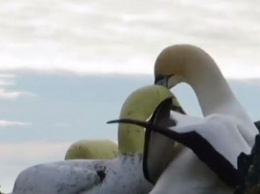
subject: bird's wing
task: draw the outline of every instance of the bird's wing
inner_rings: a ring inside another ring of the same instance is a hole
[[[217,119],[207,118],[193,124],[181,126],[162,127],[149,122],[140,121],[128,119],[123,119],[115,121],[109,123],[117,122],[133,124],[138,125],[144,127],[148,130],[156,132],[166,136],[186,146],[192,150],[198,157],[202,161],[226,183],[231,186],[235,186],[243,182],[243,178],[240,175],[236,168],[235,162],[237,159],[238,155],[242,152],[250,150],[250,148],[243,138],[238,129],[237,129],[232,125],[227,125],[226,123],[222,123],[222,120]],[[152,142],[149,143],[152,145]]]

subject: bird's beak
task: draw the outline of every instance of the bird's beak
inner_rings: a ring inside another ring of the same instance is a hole
[[[155,79],[154,84],[156,85],[160,85],[166,87],[167,85],[167,77],[165,76],[156,76]]]
[[[154,84],[156,85],[160,85],[165,87],[168,88],[168,84],[169,80],[172,76],[173,75],[159,75],[155,76],[155,79]]]

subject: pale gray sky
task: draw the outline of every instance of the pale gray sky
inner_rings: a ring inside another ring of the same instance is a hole
[[[116,72],[120,73],[145,74],[152,74],[154,60],[162,49],[169,45],[179,43],[189,43],[198,45],[210,53],[220,66],[226,77],[239,78],[260,77],[260,54],[260,25],[259,21],[260,15],[260,2],[256,0],[249,1],[235,0],[228,1],[220,0],[209,1],[203,0],[151,0],[137,1],[127,0],[122,2],[114,0],[92,1],[52,0],[12,0],[10,1],[1,1],[0,12],[0,59],[1,63],[0,70],[25,68],[49,71],[67,70],[81,74],[95,73],[95,74]]]

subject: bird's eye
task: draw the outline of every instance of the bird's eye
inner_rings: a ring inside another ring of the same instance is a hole
[[[174,75],[172,74],[168,75],[159,75],[155,76],[155,80],[154,84],[156,85],[160,85],[168,88],[169,86],[169,84],[170,78]]]
[[[159,75],[155,77],[155,83],[162,81],[164,78],[165,80],[165,76],[161,75]]]

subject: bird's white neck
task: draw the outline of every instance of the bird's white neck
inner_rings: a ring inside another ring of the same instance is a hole
[[[187,68],[186,73],[185,71],[187,79],[185,80],[194,90],[196,94],[204,116],[214,113],[219,113],[220,106],[225,106],[226,103],[237,102],[237,101],[227,82],[223,76],[221,72],[215,63],[211,58],[207,58],[198,65],[196,65],[196,69],[191,68]]]
[[[235,96],[223,75],[215,62],[208,54],[201,50],[200,51],[196,49],[188,54],[189,58],[183,62],[184,70],[184,81],[188,83],[192,87],[196,94],[203,114],[205,116],[212,114],[222,114],[234,117],[239,119],[253,127],[253,123],[245,110],[241,105]]]

